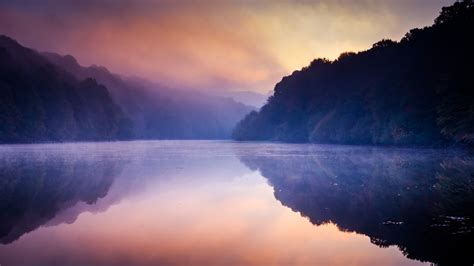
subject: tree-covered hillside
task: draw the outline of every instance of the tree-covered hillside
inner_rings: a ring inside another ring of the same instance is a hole
[[[23,142],[56,141],[94,140],[109,140],[127,137],[126,125],[127,121],[120,108],[113,101],[106,88],[92,79],[78,80],[71,75],[54,65],[34,51],[24,47],[8,37],[0,36],[0,143]]]
[[[254,109],[229,98],[210,96],[203,93],[170,89],[144,80],[127,78],[109,72],[106,68],[97,66],[81,67],[72,56],[62,56],[51,53],[40,53],[22,46],[14,40],[5,36],[0,36],[0,143],[16,143],[65,141],[136,139],[219,139],[230,138],[232,130],[237,122]]]
[[[259,112],[253,112],[246,116],[235,128],[233,135],[236,140],[271,140],[297,142],[408,145],[436,145],[456,142],[473,143],[474,139],[474,5],[473,0],[465,0],[444,8],[432,26],[421,29],[414,29],[409,32],[398,42],[390,40],[383,40],[373,45],[371,49],[357,53],[344,53],[336,60],[315,59],[309,66],[282,79],[276,86],[273,94]]]
[[[236,124],[240,120],[254,108],[245,105],[227,97],[219,97],[196,91],[175,89],[168,88],[161,85],[137,78],[128,78],[112,73],[108,69],[98,66],[83,67],[70,55],[63,56],[53,53],[42,53],[46,58],[56,65],[67,71],[79,79],[93,78],[108,88],[112,97],[134,124],[131,125],[132,138],[139,139],[229,139]]]

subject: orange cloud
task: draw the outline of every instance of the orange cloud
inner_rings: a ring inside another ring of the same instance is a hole
[[[192,1],[188,0],[172,1],[80,1],[68,0],[62,1],[44,0],[40,4],[33,1],[21,4],[9,3],[0,3],[0,32],[17,39],[25,45],[44,51],[53,51],[76,56],[84,65],[99,64],[121,74],[141,76],[170,86],[203,89],[254,90],[268,91],[285,75],[308,64],[315,57],[335,58],[342,52],[350,50],[356,51],[368,48],[373,43],[383,38],[400,38],[409,28],[430,24],[442,6],[451,2],[446,0],[420,1],[347,1],[216,1]]]

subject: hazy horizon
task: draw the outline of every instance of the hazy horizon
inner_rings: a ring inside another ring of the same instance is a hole
[[[264,0],[0,0],[0,265],[429,265],[474,265],[474,111],[474,0]]]
[[[49,1],[34,1],[0,2],[0,33],[12,37],[24,45],[38,50],[73,55],[81,65],[88,66],[94,64],[103,66],[121,75],[138,76],[172,87],[213,91],[251,91],[266,94],[284,76],[309,64],[312,59],[320,57],[334,59],[342,52],[369,49],[373,43],[384,38],[399,40],[410,28],[429,26],[442,7],[454,2],[444,0],[428,1],[360,1],[356,3],[345,1],[267,1],[182,1],[103,1],[99,3],[94,1]]]

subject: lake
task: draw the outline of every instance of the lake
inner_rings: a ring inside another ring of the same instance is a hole
[[[227,141],[132,141],[125,142],[7,145],[0,145],[0,265],[312,265],[414,265],[426,263],[473,265],[474,256],[474,156],[467,151],[449,150],[265,143],[242,143]]]

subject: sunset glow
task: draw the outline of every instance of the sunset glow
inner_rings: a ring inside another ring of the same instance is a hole
[[[430,265],[474,265],[474,75],[474,0],[24,0],[0,1],[0,266],[43,266],[190,265],[204,266],[263,265],[382,265],[395,266]]]
[[[211,90],[250,90],[264,92],[270,91],[282,76],[309,64],[314,58],[321,57],[335,59],[341,52],[366,50],[375,42],[384,38],[400,39],[410,28],[429,25],[439,12],[440,7],[451,2],[446,0],[422,1],[326,1],[229,1],[187,1],[82,1],[51,1],[24,1],[0,4],[0,32],[19,40],[22,44],[44,51],[53,51],[64,54],[72,54],[84,65],[99,64],[121,74],[141,76],[171,87]]]

